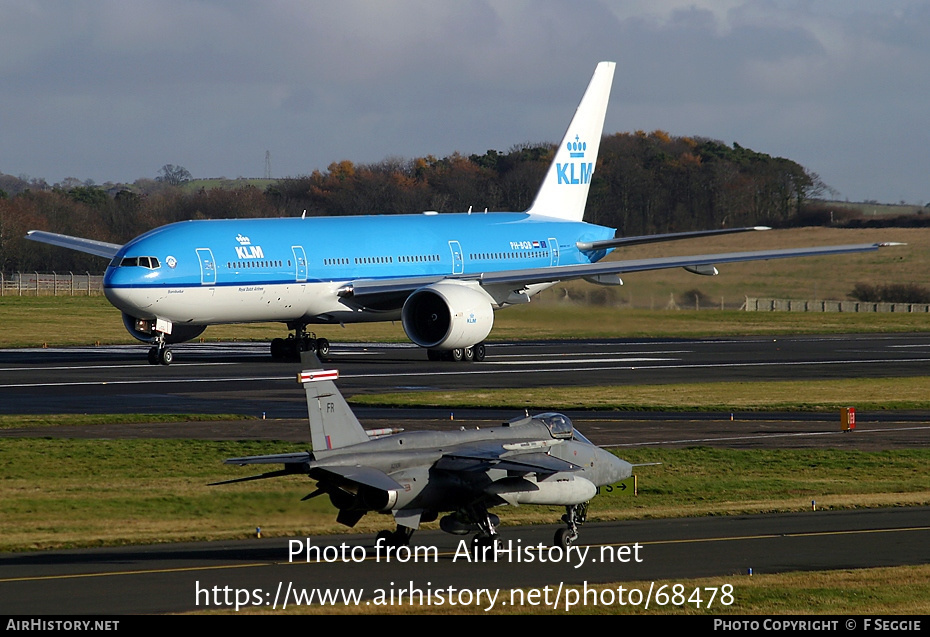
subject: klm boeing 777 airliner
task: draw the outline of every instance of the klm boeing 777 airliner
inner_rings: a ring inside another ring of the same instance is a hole
[[[330,344],[307,333],[308,325],[400,320],[410,341],[428,350],[429,359],[483,360],[496,309],[529,302],[532,296],[560,281],[579,277],[604,286],[621,284],[620,273],[678,267],[700,274],[717,274],[715,264],[733,262],[876,250],[881,244],[867,244],[602,262],[607,252],[624,245],[760,229],[742,228],[615,239],[615,230],[582,222],[603,128],[615,63],[599,63],[531,207],[524,212],[500,212],[369,216],[185,221],[157,228],[121,245],[33,230],[27,238],[110,258],[104,278],[104,294],[122,312],[125,326],[135,338],[151,344],[149,362],[168,365],[174,357],[167,345],[194,339],[210,324],[280,321],[294,331],[287,339],[275,338],[270,347],[274,357],[294,356],[300,351],[315,350],[325,358]]]

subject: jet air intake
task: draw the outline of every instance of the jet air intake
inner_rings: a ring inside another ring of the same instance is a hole
[[[363,485],[353,494],[340,488],[334,488],[329,491],[330,500],[334,507],[340,510],[357,511],[387,511],[395,506],[398,496],[397,491],[391,490],[387,491]]]
[[[479,287],[461,283],[441,282],[418,289],[407,298],[402,310],[402,324],[409,339],[421,347],[447,350],[470,347],[484,340],[491,330],[493,323],[492,299]]]

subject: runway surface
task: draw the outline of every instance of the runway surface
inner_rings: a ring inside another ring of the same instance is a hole
[[[740,580],[751,567],[756,573],[929,563],[930,555],[930,508],[876,510],[590,524],[583,528],[581,544],[597,547],[641,543],[642,563],[567,563],[512,562],[472,564],[453,558],[459,538],[435,532],[417,533],[415,545],[435,547],[440,557],[430,562],[386,563],[373,559],[371,538],[356,535],[311,538],[312,545],[366,547],[364,563],[287,563],[287,542],[280,539],[0,555],[0,614],[141,613],[208,609],[245,599],[245,605],[271,603],[287,589],[363,590],[368,602],[377,588],[464,589],[521,587],[724,575],[730,578],[738,601]],[[516,343],[491,345],[484,363],[429,363],[421,350],[409,346],[337,345],[328,367],[340,369],[340,388],[348,395],[404,389],[665,383],[701,381],[920,376],[930,371],[930,335],[873,335],[862,336]],[[0,436],[164,437],[307,440],[305,400],[295,380],[300,364],[271,362],[265,343],[179,345],[174,366],[148,366],[143,346],[0,351],[0,413],[240,413],[267,416],[267,420],[176,425],[146,425],[1,431]],[[930,417],[923,413],[861,413],[855,434],[840,433],[838,414],[715,414],[631,414],[607,412],[569,412],[578,427],[597,444],[618,446],[671,445],[711,445],[748,448],[814,447],[870,449],[924,446],[930,441]],[[440,410],[365,410],[357,412],[366,426],[399,425],[413,429],[477,426],[514,417],[506,411],[466,410],[453,415]],[[521,541],[523,547],[549,544],[555,527],[503,528],[505,540]]]
[[[332,360],[325,365],[341,370],[340,388],[347,395],[403,389],[433,389],[648,384],[704,381],[917,376],[930,372],[930,334],[890,335],[627,341],[569,341],[491,344],[483,363],[428,362],[422,349],[407,345],[336,344]],[[305,414],[303,405],[293,390],[299,363],[275,363],[269,357],[267,344],[188,344],[175,347],[176,362],[169,367],[147,365],[144,346],[13,350],[0,350],[0,413],[240,413],[279,418],[302,418]]]
[[[502,527],[504,547],[513,551],[499,554],[496,562],[473,562],[458,547],[459,538],[438,532],[422,532],[413,536],[420,553],[376,555],[371,537],[339,536],[308,538],[311,545],[331,548],[307,562],[306,538],[295,538],[297,548],[280,539],[50,552],[0,556],[0,614],[85,614],[159,613],[234,608],[236,604],[278,609],[299,603],[297,595],[337,595],[335,605],[345,605],[341,595],[358,595],[358,604],[375,604],[380,591],[393,592],[397,601],[408,604],[410,590],[439,592],[462,602],[475,598],[479,589],[504,589],[494,602],[497,609],[511,604],[510,588],[538,588],[539,600],[564,611],[568,598],[563,589],[560,604],[555,595],[564,586],[616,582],[646,581],[633,596],[627,583],[626,600],[644,609],[648,594],[655,609],[662,598],[648,592],[649,581],[671,584],[682,578],[721,576],[732,586],[732,601],[738,609],[742,584],[751,568],[754,574],[930,563],[930,508],[904,508],[677,520],[646,520],[585,525],[577,551],[564,555],[547,550],[555,526]],[[618,605],[618,597],[600,597],[598,603]],[[722,591],[717,591],[716,608],[722,608]],[[490,600],[485,596],[479,607],[487,608]],[[700,591],[706,605],[710,591]]]

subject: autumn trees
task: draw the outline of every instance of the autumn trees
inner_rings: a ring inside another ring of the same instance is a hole
[[[75,181],[50,187],[41,180],[26,181],[0,174],[0,185],[7,196],[0,196],[0,271],[101,271],[106,264],[99,258],[25,241],[26,230],[37,229],[122,243],[153,227],[187,219],[288,216],[317,215],[401,214],[435,210],[441,213],[492,210],[523,210],[529,207],[552,159],[553,147],[548,144],[524,144],[503,152],[490,150],[481,155],[416,158],[412,160],[390,158],[376,164],[362,165],[343,160],[306,176],[283,179],[263,189],[248,185],[235,188],[194,188],[182,184],[191,177],[183,168],[166,165],[157,181],[141,180],[130,186],[102,187]],[[623,236],[759,224],[784,225],[797,217],[802,203],[825,188],[818,178],[795,162],[708,139],[671,136],[661,131],[607,135],[603,140],[586,211],[586,221],[616,228]]]

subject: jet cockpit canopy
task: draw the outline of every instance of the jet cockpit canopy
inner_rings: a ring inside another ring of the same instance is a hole
[[[532,417],[536,420],[546,425],[549,430],[552,437],[556,439],[571,439],[573,436],[573,425],[571,420],[563,414],[551,412],[548,412]]]

